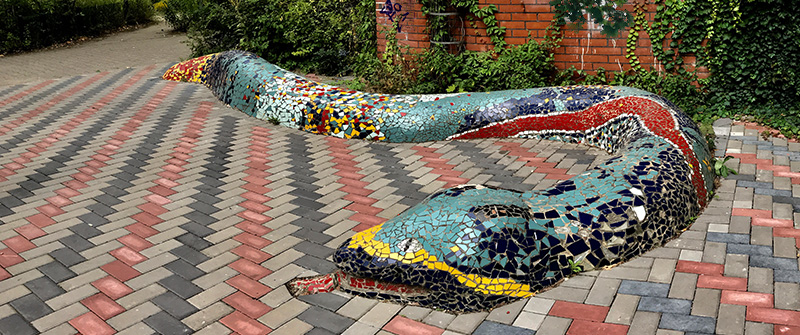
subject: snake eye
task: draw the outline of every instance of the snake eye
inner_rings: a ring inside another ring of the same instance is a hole
[[[414,253],[422,249],[422,247],[419,242],[415,239],[411,238],[406,238],[398,243],[397,246],[402,252],[407,253]]]

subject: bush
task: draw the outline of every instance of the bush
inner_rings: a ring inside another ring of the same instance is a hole
[[[374,53],[375,45],[375,2],[368,0],[244,0],[237,1],[218,0],[166,0],[159,5],[167,22],[176,29],[187,29],[192,46],[193,54],[197,56],[229,49],[241,49],[253,52],[269,61],[290,69],[297,69],[327,74],[341,74],[351,70],[359,52]]]
[[[28,50],[44,47],[69,40],[76,37],[97,35],[128,24],[137,24],[147,22],[152,18],[153,13],[151,0],[4,0],[0,2],[0,53]]]

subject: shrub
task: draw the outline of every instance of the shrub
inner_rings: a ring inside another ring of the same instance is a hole
[[[176,29],[187,29],[191,41],[193,52],[196,56],[236,48],[254,52],[269,61],[288,68],[330,74],[340,74],[351,70],[359,52],[374,54],[375,42],[375,2],[368,0],[241,0],[237,1],[221,0],[166,0],[158,5],[168,23]]]
[[[100,34],[127,24],[135,24],[147,22],[151,19],[153,13],[151,0],[4,0],[0,2],[0,53],[28,50],[44,47],[80,36],[90,36]]]

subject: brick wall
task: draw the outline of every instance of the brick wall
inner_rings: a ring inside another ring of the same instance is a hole
[[[590,22],[580,29],[565,27],[563,41],[555,53],[555,65],[560,69],[565,69],[571,66],[592,73],[600,67],[610,71],[630,70],[630,66],[627,58],[625,58],[627,31],[623,32],[616,38],[609,38],[601,33],[600,27]],[[506,27],[506,42],[511,45],[525,44],[529,37],[542,41],[546,29],[554,15],[548,0],[480,0],[481,6],[494,4],[499,8],[496,16],[501,26]],[[425,33],[426,19],[417,0],[386,0],[376,2],[379,53],[385,46],[385,31],[392,28],[392,20],[400,21],[400,31],[395,35],[401,45],[406,45],[413,51],[422,51],[430,47],[429,36]],[[465,21],[465,46],[467,50],[482,51],[493,48],[490,40],[485,34],[485,24],[476,20],[477,30],[469,22]],[[635,52],[643,68],[664,69],[653,56],[649,37],[646,32],[640,30],[638,44]],[[649,3],[646,8],[646,18],[651,21],[655,13],[655,5]],[[694,70],[695,57],[684,57],[687,70]],[[707,76],[706,69],[699,69],[701,78]],[[624,7],[633,13],[632,1]]]

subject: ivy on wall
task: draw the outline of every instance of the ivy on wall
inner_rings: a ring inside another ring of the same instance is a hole
[[[461,12],[467,12],[484,23],[486,27],[486,33],[494,45],[496,52],[506,46],[505,35],[506,28],[500,26],[495,14],[499,11],[493,3],[484,7],[480,7],[477,0],[420,0],[422,7],[422,12],[428,16],[428,31],[433,41],[449,41],[452,36],[445,16],[430,15],[430,13],[439,13],[444,12],[451,8]]]

